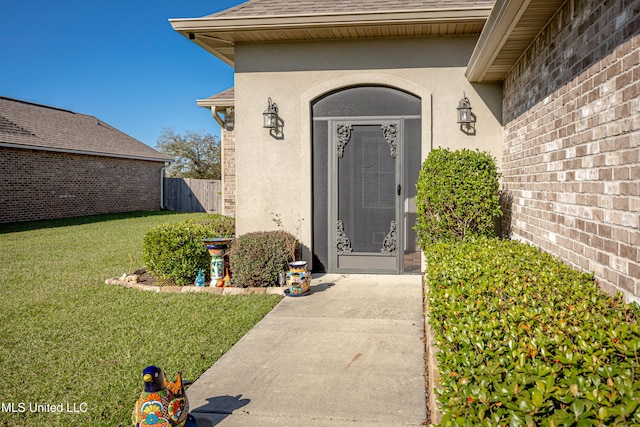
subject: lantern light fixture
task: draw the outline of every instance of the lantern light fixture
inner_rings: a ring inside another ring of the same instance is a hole
[[[234,107],[228,107],[225,109],[224,122],[224,129],[228,131],[233,131],[235,126],[235,112]]]
[[[469,100],[466,96],[466,93],[463,92],[463,98],[459,102],[457,109],[458,114],[458,118],[457,123],[464,125],[470,125],[475,122],[475,118],[471,112],[472,107]]]
[[[278,109],[277,104],[273,102],[269,96],[268,101],[268,105],[267,109],[263,113],[263,127],[270,129],[278,129]]]

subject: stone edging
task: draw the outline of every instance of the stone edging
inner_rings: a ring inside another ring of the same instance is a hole
[[[212,287],[208,286],[202,287],[190,285],[182,286],[156,286],[146,285],[137,282],[130,276],[120,278],[114,278],[106,279],[105,283],[108,285],[117,285],[149,292],[164,293],[205,293],[219,295],[254,295],[252,294],[284,295],[284,287],[251,287],[247,288],[231,287]]]

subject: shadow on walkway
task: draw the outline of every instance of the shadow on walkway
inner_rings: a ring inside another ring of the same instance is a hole
[[[207,399],[208,403],[197,408],[192,408],[190,413],[196,418],[198,427],[209,427],[216,426],[235,411],[249,404],[251,400],[242,398],[242,395],[232,396],[227,395],[209,398]]]

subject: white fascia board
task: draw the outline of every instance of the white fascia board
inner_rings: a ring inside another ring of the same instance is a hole
[[[470,59],[465,75],[470,82],[482,82],[485,77],[489,67],[493,62],[499,53],[529,5],[531,0],[497,0],[481,34]]]
[[[214,99],[214,100],[206,98],[207,99],[197,99],[196,104],[200,107],[206,108],[225,107],[233,107],[235,104],[234,100],[226,99],[228,100],[222,99]]]
[[[270,16],[226,17],[209,16],[198,18],[182,18],[169,20],[174,29],[179,32],[204,32],[209,31],[222,32],[245,31],[258,31],[268,29],[307,28],[322,27],[329,25],[376,25],[418,23],[430,23],[487,19],[491,11],[490,7],[438,9],[424,11],[387,11],[367,13],[342,13],[322,15],[292,15]]]

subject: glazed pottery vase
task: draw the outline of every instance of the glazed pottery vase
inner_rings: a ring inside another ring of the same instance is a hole
[[[310,290],[311,278],[311,273],[307,271],[307,261],[295,261],[289,263],[289,270],[286,275],[287,295],[292,296],[300,296],[308,294]]]
[[[226,251],[233,240],[231,237],[223,237],[221,238],[208,238],[202,239],[211,257],[210,276],[210,286],[222,287],[224,278],[225,268],[224,258]]]

